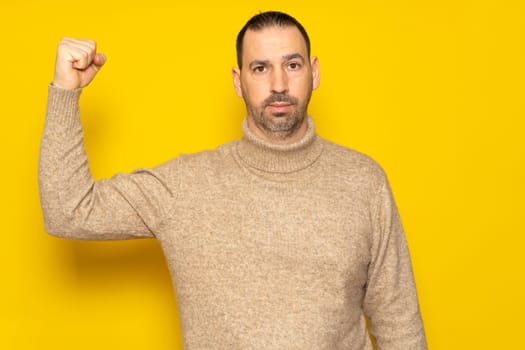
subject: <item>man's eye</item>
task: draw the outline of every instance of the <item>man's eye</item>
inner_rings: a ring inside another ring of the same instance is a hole
[[[289,69],[293,70],[297,70],[302,66],[298,63],[296,62],[292,62],[288,64]]]
[[[262,73],[266,71],[266,67],[264,66],[257,66],[253,68],[253,71],[257,73]]]

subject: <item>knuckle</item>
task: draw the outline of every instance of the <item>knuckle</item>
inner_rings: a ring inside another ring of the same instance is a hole
[[[96,49],[96,42],[93,40],[86,40],[86,43],[88,47],[89,48],[93,50]]]
[[[64,52],[68,51],[68,47],[69,48],[67,44],[65,43],[59,43],[57,49],[57,50],[59,54],[66,53]]]

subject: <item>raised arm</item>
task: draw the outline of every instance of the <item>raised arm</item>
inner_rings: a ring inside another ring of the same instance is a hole
[[[82,127],[80,121],[79,100],[81,89],[89,84],[105,62],[105,57],[96,51],[96,44],[92,41],[65,38],[58,45],[54,82],[49,87],[49,91],[46,118],[41,144],[39,164],[39,187],[46,231],[57,236],[79,239],[124,239],[138,237],[152,237],[161,223],[172,196],[170,182],[172,161],[152,170],[140,170],[130,174],[119,174],[108,180],[93,181],[84,147]]]

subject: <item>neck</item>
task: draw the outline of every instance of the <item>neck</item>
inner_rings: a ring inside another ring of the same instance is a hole
[[[317,136],[315,132],[315,127],[313,122],[310,118],[306,117],[306,131],[303,138],[296,142],[285,144],[278,144],[267,140],[259,136],[248,127],[248,119],[244,120],[243,125],[243,131],[244,137],[238,144],[237,149],[237,153],[244,164],[258,171],[267,173],[282,174],[295,172],[310,167],[322,153],[323,144]]]
[[[250,131],[260,138],[270,143],[275,144],[291,144],[299,141],[304,138],[307,132],[308,128],[308,117],[305,117],[299,126],[290,132],[288,131],[273,132],[265,130],[257,126],[252,117],[248,116],[247,119],[247,125]]]

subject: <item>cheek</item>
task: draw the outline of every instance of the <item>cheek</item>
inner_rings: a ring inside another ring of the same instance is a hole
[[[291,94],[298,98],[303,99],[307,97],[311,90],[312,86],[312,80],[307,78],[300,78],[302,79],[298,79],[293,82],[293,86],[291,86],[290,93]]]
[[[261,82],[251,82],[249,83],[243,83],[242,87],[244,98],[249,100],[252,103],[258,104],[262,101],[268,97],[267,91],[265,88],[265,84]]]

